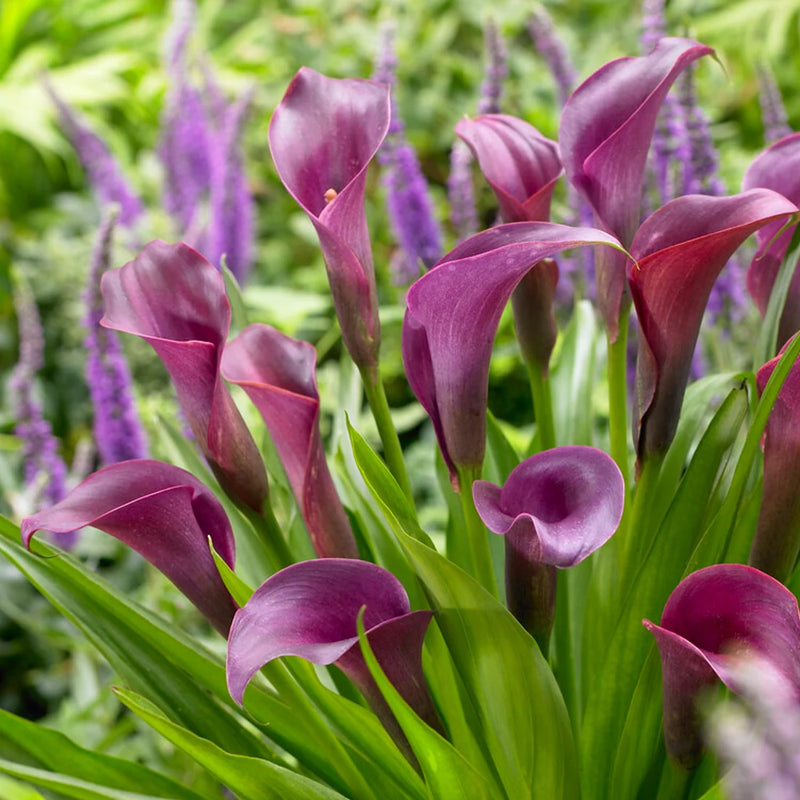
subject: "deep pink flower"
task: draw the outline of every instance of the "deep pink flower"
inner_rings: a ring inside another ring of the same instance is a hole
[[[23,540],[27,547],[36,530],[45,529],[58,537],[89,525],[102,530],[133,548],[168,577],[223,635],[227,634],[236,607],[220,577],[209,548],[209,537],[217,552],[230,567],[234,567],[235,545],[231,527],[223,508],[208,488],[188,472],[169,464],[145,459],[121,462],[108,466],[89,476],[57,504],[23,520],[21,528]]]
[[[229,331],[231,314],[222,276],[204,257],[183,243],[171,245],[158,240],[147,245],[135,260],[102,276],[102,289],[106,312],[101,322],[106,327],[140,336],[154,348],[171,376],[179,400],[198,443],[223,488],[236,500],[260,512],[268,494],[266,474],[260,454],[219,372],[223,348]]]
[[[695,572],[682,581],[670,596],[664,609],[660,626],[644,619],[643,624],[655,636],[661,656],[663,672],[664,734],[668,754],[687,768],[695,767],[703,754],[697,700],[703,691],[721,681],[733,691],[738,691],[737,668],[743,659],[755,656],[766,660],[792,687],[796,700],[800,700],[800,618],[797,601],[793,594],[776,580],[754,568],[737,564],[718,564]]]
[[[241,386],[259,410],[266,424],[284,467],[316,552],[321,558],[334,556],[357,558],[358,552],[349,521],[339,499],[328,468],[320,436],[319,421],[320,404],[315,375],[316,352],[311,345],[291,338],[266,325],[256,324],[249,326],[234,340],[226,346],[222,360],[222,372],[226,379]]]
[[[327,269],[334,303],[345,343],[356,364],[363,368],[376,369],[380,336],[375,280],[371,248],[364,207],[365,184],[367,168],[386,135],[390,120],[389,86],[375,82],[355,79],[332,79],[304,67],[298,71],[273,115],[269,128],[269,144],[278,173],[285,187],[306,213],[317,231]]]

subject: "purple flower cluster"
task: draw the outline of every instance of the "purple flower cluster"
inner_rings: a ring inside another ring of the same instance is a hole
[[[555,30],[552,20],[544,7],[539,7],[532,14],[528,24],[528,32],[535,47],[544,60],[554,80],[557,90],[560,103],[563,107],[577,83],[577,73],[570,59],[566,46]]]
[[[19,285],[14,292],[14,300],[18,322],[20,358],[10,378],[10,387],[14,398],[15,433],[22,442],[22,454],[25,486],[34,493],[33,507],[48,506],[61,500],[66,494],[67,467],[58,452],[58,443],[35,395],[34,384],[36,375],[43,365],[43,333],[39,316],[33,297],[27,287]]]
[[[176,0],[173,4],[173,24],[167,36],[165,59],[170,82],[163,114],[159,154],[165,173],[164,200],[167,211],[174,217],[182,231],[183,238],[219,266],[224,255],[228,267],[240,281],[247,277],[252,261],[253,224],[254,212],[252,198],[243,169],[241,140],[243,125],[252,95],[248,93],[228,104],[207,69],[202,89],[190,80],[191,63],[188,47],[194,27],[195,9],[192,0]]]
[[[383,168],[387,207],[392,229],[401,247],[402,256],[393,260],[393,280],[399,284],[408,284],[418,277],[421,263],[428,269],[438,260],[442,252],[442,234],[434,213],[428,186],[414,150],[405,137],[404,126],[392,95],[390,124],[387,135],[378,153],[378,160]],[[395,87],[397,61],[394,48],[394,26],[390,24],[382,28],[380,45],[373,79]]]
[[[772,73],[766,67],[762,66],[757,70],[759,89],[759,99],[764,129],[764,139],[767,144],[771,144],[790,134],[792,130],[788,123],[787,115],[778,86]]]
[[[75,112],[56,92],[50,83],[45,80],[44,85],[57,109],[59,121],[63,132],[74,148],[85,171],[91,188],[101,205],[118,204],[120,224],[127,226],[132,226],[144,211],[141,201],[129,185],[118,164],[105,142],[82,121]]]
[[[85,322],[87,333],[85,344],[87,351],[86,376],[94,409],[94,437],[102,465],[144,457],[146,449],[144,437],[131,396],[131,377],[116,333],[99,325],[104,312],[100,285],[102,276],[109,266],[116,215],[112,212],[103,222],[94,249],[90,266],[86,296],[87,311]]]
[[[502,36],[495,22],[490,19],[484,27],[484,40],[486,52],[486,64],[484,78],[481,88],[477,111],[479,115],[500,113],[500,102],[504,88],[504,83],[508,75],[507,52]]]

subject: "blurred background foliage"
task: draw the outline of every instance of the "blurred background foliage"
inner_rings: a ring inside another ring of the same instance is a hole
[[[33,290],[44,323],[46,351],[39,389],[44,408],[69,464],[92,427],[86,384],[82,298],[91,249],[101,219],[78,159],[58,125],[55,108],[42,86],[42,74],[107,142],[148,209],[148,237],[177,238],[161,204],[161,167],[155,155],[167,83],[162,46],[170,20],[169,3],[155,0],[0,0],[0,375],[0,512],[14,514],[12,498],[20,481],[7,374],[17,360],[17,328],[11,296],[12,272],[18,272]],[[279,183],[267,148],[267,122],[293,74],[303,64],[334,77],[371,76],[381,21],[397,21],[397,105],[431,187],[438,216],[452,245],[445,188],[455,121],[476,111],[484,59],[483,26],[491,15],[505,39],[510,63],[502,110],[526,118],[548,136],[557,135],[558,106],[553,82],[526,29],[535,4],[516,0],[244,0],[200,0],[192,50],[212,67],[224,92],[233,95],[253,87],[254,97],[245,137],[246,170],[257,208],[255,265],[245,295],[257,318],[317,344],[322,360],[338,351],[321,254],[309,222]],[[784,99],[792,128],[800,116],[800,94],[793,92],[800,69],[800,0],[671,0],[666,6],[669,33],[691,35],[716,48],[722,68],[710,61],[698,69],[698,92],[720,151],[722,176],[731,192],[737,191],[744,168],[764,145],[756,72],[759,65],[771,68]],[[0,706],[33,717],[45,716],[85,743],[124,741],[139,756],[154,760],[152,739],[130,739],[132,723],[108,697],[98,700],[106,668],[94,662],[63,621],[52,616],[20,578],[3,569],[0,576]],[[545,3],[582,79],[609,59],[639,52],[641,14],[637,4],[599,0],[553,0]],[[396,308],[386,315],[384,368],[394,406],[411,402],[399,355],[400,290],[390,284],[387,267],[393,250],[379,179],[373,172],[367,201],[382,299]],[[166,411],[170,397],[163,370],[143,342],[125,340],[146,424]],[[500,347],[493,367],[492,404],[502,405],[504,419],[516,419],[515,407],[529,408],[524,369]],[[81,546],[101,570],[127,591],[142,581],[139,563],[105,540],[92,539]],[[335,359],[321,365],[320,384],[329,414],[344,391]],[[181,599],[166,583],[150,576],[141,592],[155,603],[180,612]],[[125,263],[144,241],[119,235],[114,265]],[[493,213],[489,189],[479,188],[478,198],[489,225]],[[432,444],[427,440],[426,466],[411,470],[426,479],[432,474]],[[417,408],[407,414],[406,427],[420,424]]]

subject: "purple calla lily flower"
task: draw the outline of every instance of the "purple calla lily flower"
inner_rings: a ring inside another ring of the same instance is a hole
[[[796,204],[800,202],[800,133],[794,133],[781,139],[761,153],[746,170],[742,183],[743,189],[763,187],[780,193]],[[786,254],[796,227],[792,226],[775,238],[784,221],[780,220],[764,226],[756,235],[759,248],[749,267],[747,275],[747,288],[762,316],[765,315],[778,270]],[[786,302],[780,319],[777,344],[779,348],[800,328],[800,272],[795,269]]]
[[[506,538],[506,585],[509,608],[518,620],[538,639],[546,640],[552,626],[555,609],[556,569],[575,566],[604,544],[615,532],[621,519],[624,504],[625,486],[621,472],[611,457],[597,449],[585,446],[565,446],[537,453],[514,468],[503,487],[484,481],[475,481],[472,490],[476,508],[487,529]]]
[[[706,304],[713,284],[725,264],[744,239],[767,223],[785,218],[798,210],[793,204],[777,193],[763,188],[728,197],[687,195],[670,202],[651,215],[640,227],[631,246],[631,255],[637,261],[629,280],[641,331],[637,364],[635,434],[639,458],[665,453],[674,435],[689,374],[691,360]]]
[[[407,309],[403,325],[403,359],[411,388],[431,418],[443,456],[455,484],[459,468],[476,469],[482,464],[484,453],[489,364],[493,340],[503,309],[515,288],[534,265],[560,251],[590,244],[620,245],[612,235],[590,228],[575,228],[542,222],[500,225],[469,238],[449,253],[429,272],[411,286],[407,296]]]
[[[226,346],[222,360],[222,372],[226,379],[241,386],[258,408],[272,436],[308,530],[316,553],[322,557],[358,558],[358,551],[348,519],[339,499],[326,462],[319,431],[319,415],[320,405],[315,376],[316,353],[312,345],[291,338],[265,325],[255,324],[249,326],[233,341]]]
[[[102,289],[106,312],[100,323],[106,327],[140,336],[154,348],[170,374],[180,402],[199,445],[223,488],[233,498],[258,512],[262,510],[268,491],[266,474],[260,454],[219,372],[223,348],[229,331],[231,314],[222,276],[204,257],[183,243],[171,245],[158,240],[147,245],[135,260],[102,276]]]
[[[281,656],[293,655],[321,665],[335,664],[352,680],[393,735],[403,735],[371,676],[361,654],[357,632],[357,620],[360,609],[365,606],[364,623],[367,639],[388,679],[421,718],[437,729],[441,728],[422,670],[421,649],[432,612],[427,610],[411,611],[407,594],[398,580],[384,568],[360,560],[331,558],[296,563],[278,572],[265,581],[235,616],[228,641],[227,670],[229,691],[234,700],[241,704],[246,686],[258,670],[266,663]]]
[[[696,706],[697,697],[720,680],[734,692],[738,692],[737,667],[743,659],[754,656],[762,658],[784,677],[794,693],[795,700],[800,700],[800,618],[797,601],[792,593],[776,580],[754,568],[737,564],[712,565],[693,573],[681,582],[671,595],[664,609],[660,626],[643,619],[643,624],[655,636],[661,656],[664,682],[664,734],[668,754],[687,769],[698,765],[702,754],[699,717]]]
[[[470,148],[496,197],[505,222],[528,221],[543,221],[549,219],[551,198],[556,183],[563,172],[557,144],[543,136],[530,124],[512,116],[501,114],[489,114],[473,119],[462,119],[456,124],[455,132]]]
[[[800,494],[797,490],[797,475],[800,470],[800,364],[795,362],[781,388],[770,413],[763,442],[764,450],[764,467],[763,492],[758,522],[749,558],[749,564],[785,582],[794,568],[800,548]],[[759,395],[763,391],[785,348],[780,354],[762,366],[756,374]]]
[[[173,465],[151,460],[142,459],[116,463],[101,469],[87,478],[58,503],[23,520],[21,530],[24,543],[28,547],[35,531],[43,529],[57,535],[70,533],[87,525],[98,528],[130,546],[162,572],[204,615],[221,634],[227,635],[236,607],[220,577],[209,548],[209,537],[217,552],[230,567],[234,567],[235,545],[231,527],[223,508],[208,488],[191,474]]]
[[[373,260],[364,207],[366,170],[386,135],[390,120],[389,86],[377,82],[355,79],[331,79],[305,67],[298,71],[273,115],[269,128],[269,145],[279,175],[285,187],[306,213],[316,229],[320,242],[344,342],[354,361],[362,369],[376,371],[380,336]]]
[[[671,86],[682,70],[702,56],[713,53],[713,49],[692,40],[668,37],[660,40],[652,52],[645,56],[620,58],[606,64],[593,74],[576,89],[565,106],[561,117],[559,140],[564,167],[569,180],[593,208],[598,226],[615,234],[626,248],[630,245],[640,220],[643,173],[659,109]],[[616,340],[620,315],[626,294],[626,260],[623,254],[601,249],[596,265],[598,301],[612,342]]]

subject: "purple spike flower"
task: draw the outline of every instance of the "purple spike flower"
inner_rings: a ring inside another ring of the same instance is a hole
[[[319,415],[320,405],[315,376],[316,353],[311,345],[291,338],[265,325],[255,324],[249,326],[234,340],[225,347],[222,362],[222,372],[226,379],[242,387],[256,406],[264,419],[284,467],[316,552],[321,557],[341,557],[358,558],[358,551],[348,518],[341,504],[328,468],[319,430]]]
[[[719,198],[700,195],[691,195],[677,198],[647,218],[636,233],[630,252],[636,263],[630,274],[630,286],[640,325],[636,386],[635,440],[639,459],[665,453],[675,433],[692,357],[706,304],[713,284],[726,262],[741,243],[761,226],[794,213],[797,208],[782,196],[769,190],[757,189],[734,196]]]
[[[481,88],[477,111],[478,115],[493,114],[500,114],[500,102],[504,88],[504,83],[508,74],[507,53],[504,41],[496,23],[493,19],[488,19],[484,26],[485,65],[484,78]]]
[[[422,672],[421,648],[433,612],[427,610],[411,611],[407,594],[398,580],[382,567],[359,560],[330,558],[296,563],[269,577],[235,615],[228,640],[227,671],[229,691],[235,701],[242,704],[245,688],[260,667],[279,656],[294,655],[317,664],[336,664],[356,685],[390,733],[402,742],[403,734],[374,682],[362,657],[357,634],[357,620],[360,609],[365,606],[364,624],[368,641],[388,679],[419,716],[431,726],[441,731],[441,726]]]
[[[489,364],[493,340],[503,309],[520,281],[543,260],[563,250],[589,244],[620,245],[612,236],[591,228],[574,228],[542,222],[503,224],[471,237],[453,250],[409,289],[402,338],[403,359],[411,388],[431,418],[441,451],[455,485],[459,469],[474,469],[482,465],[485,449],[485,434]]]
[[[27,547],[36,531],[44,528],[55,534],[67,533],[90,525],[106,532],[133,548],[171,580],[223,635],[227,634],[236,607],[221,579],[207,542],[210,537],[216,551],[230,567],[234,567],[235,549],[232,529],[223,509],[210,490],[191,474],[172,465],[150,460],[134,460],[110,465],[89,476],[59,503],[24,520],[21,528],[23,541]]]
[[[448,198],[450,207],[450,221],[460,242],[477,231],[478,227],[478,219],[476,207],[471,166],[472,162],[472,155],[468,147],[460,140],[455,140],[450,152],[450,167],[447,183]]]
[[[789,125],[786,111],[779,88],[771,71],[766,66],[762,65],[757,68],[757,74],[759,89],[759,101],[761,109],[765,143],[771,144],[793,132]]]
[[[376,287],[372,254],[364,207],[367,168],[386,135],[391,117],[389,87],[375,82],[355,79],[332,79],[307,68],[300,68],[273,115],[269,128],[269,145],[278,173],[285,187],[306,213],[316,229],[327,268],[334,304],[345,344],[354,361],[363,372],[376,373],[380,338]]]
[[[544,6],[538,6],[531,16],[528,25],[528,31],[535,47],[544,60],[553,78],[557,89],[560,105],[564,106],[574,89],[577,82],[577,72],[571,61],[565,44],[559,37],[554,27],[553,22]]]
[[[490,531],[506,537],[506,585],[509,610],[539,642],[546,642],[552,627],[555,612],[556,570],[575,566],[608,541],[619,525],[624,504],[625,486],[620,470],[610,456],[592,447],[567,446],[541,452],[525,460],[514,469],[502,487],[483,481],[474,481],[472,489],[476,510]]]
[[[395,283],[407,284],[419,277],[420,261],[428,269],[441,257],[442,243],[441,231],[435,216],[428,186],[413,147],[406,141],[404,127],[392,93],[391,106],[391,119],[387,135],[377,154],[377,158],[383,169],[383,181],[386,188],[386,203],[393,232],[400,245],[403,257],[393,260]],[[397,62],[394,50],[394,25],[387,25],[382,28],[381,44],[373,77],[375,81],[388,84],[394,90],[396,83]]]
[[[598,226],[615,234],[625,246],[629,246],[639,222],[643,173],[659,108],[670,87],[682,70],[695,60],[714,51],[703,45],[688,39],[666,38],[661,40],[652,53],[646,56],[621,58],[604,65],[579,86],[566,104],[561,119],[559,139],[563,163],[569,180],[593,207]],[[611,341],[616,340],[621,312],[627,300],[626,271],[627,260],[624,254],[603,249],[596,254],[604,260],[596,262],[597,298]]]
[[[764,659],[783,677],[795,703],[800,699],[800,617],[796,598],[785,586],[759,570],[739,564],[718,564],[694,572],[681,582],[668,599],[663,612],[660,626],[643,619],[643,624],[655,637],[661,655],[663,674],[664,736],[668,755],[687,769],[699,764],[703,748],[697,700],[705,691],[721,681],[734,692],[742,691],[737,679],[739,665],[743,660],[755,656]]]
[[[144,434],[138,420],[131,395],[131,378],[117,334],[101,326],[99,322],[104,312],[100,285],[102,276],[109,267],[116,214],[112,213],[106,217],[100,229],[91,260],[86,296],[87,312],[85,321],[87,336],[84,343],[87,350],[86,376],[94,411],[94,438],[103,465],[144,457],[146,448]]]
[[[135,260],[103,276],[102,289],[106,312],[101,322],[106,327],[140,336],[154,348],[170,374],[180,402],[199,445],[224,490],[236,500],[260,513],[268,493],[266,474],[260,454],[219,372],[223,348],[229,332],[231,312],[221,274],[204,257],[183,243],[172,245],[157,240],[147,245]]]
[[[763,492],[760,511],[749,559],[750,564],[782,581],[786,582],[795,566],[800,547],[800,494],[797,490],[796,477],[800,468],[800,366],[795,362],[781,388],[770,413],[763,441],[764,461]],[[759,369],[756,376],[759,395],[763,391],[787,343],[782,351]]]
[[[43,415],[42,408],[35,395],[34,384],[36,375],[43,365],[43,334],[38,311],[33,296],[25,285],[18,285],[13,294],[19,332],[19,360],[12,373],[9,386],[13,394],[15,425],[14,433],[22,441],[22,454],[25,486],[36,492],[35,507],[57,503],[66,493],[66,465],[58,453],[58,440],[53,436],[51,427]]]
[[[44,84],[45,88],[56,107],[62,131],[73,147],[86,173],[89,184],[101,206],[118,203],[120,224],[132,227],[144,211],[142,203],[125,178],[119,165],[104,141],[85,124],[68,104],[61,99],[49,81],[45,80]]]

